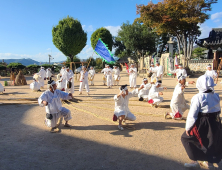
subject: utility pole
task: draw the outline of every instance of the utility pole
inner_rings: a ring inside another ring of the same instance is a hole
[[[55,58],[51,58],[53,57],[50,55],[49,56],[48,54],[49,58],[49,63],[50,65],[50,60]]]

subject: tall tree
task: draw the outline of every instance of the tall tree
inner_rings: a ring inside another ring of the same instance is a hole
[[[217,3],[218,0],[164,0],[155,4],[151,2],[147,5],[141,5],[137,6],[137,14],[140,14],[140,18],[135,20],[142,22],[146,25],[155,29],[158,34],[167,33],[177,38],[179,52],[180,54],[180,47],[182,47],[185,57],[190,58],[191,56],[193,45],[195,41],[200,34],[198,23],[199,25],[209,19],[208,11],[211,11],[211,6],[213,3]]]
[[[135,59],[137,61],[140,57],[146,55],[144,54],[156,52],[156,45],[155,43],[156,39],[156,35],[152,30],[152,29],[146,27],[146,26],[139,23],[129,24],[131,23],[127,22],[122,24],[121,28],[118,33],[118,35],[115,39],[115,44],[114,44],[117,49],[116,53],[115,54],[120,58],[128,55]]]
[[[91,35],[91,44],[93,49],[95,49],[97,43],[99,39],[99,38],[107,45],[109,50],[112,51],[113,41],[112,36],[109,30],[103,27],[98,29]]]
[[[201,59],[199,58],[204,58],[204,55],[208,54],[204,51],[208,50],[206,48],[198,47],[196,48],[192,51],[192,57],[190,58],[196,58]]]
[[[73,62],[73,60],[74,56],[81,52],[84,47],[86,46],[87,38],[87,34],[82,28],[80,21],[71,17],[67,16],[68,17],[61,20],[60,20],[57,26],[53,27],[52,31],[53,41],[54,44],[65,56],[70,57],[71,62]]]

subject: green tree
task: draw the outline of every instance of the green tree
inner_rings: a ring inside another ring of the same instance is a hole
[[[74,56],[73,58],[73,62],[78,62],[80,63],[75,63],[76,67],[76,68],[80,67],[81,63],[80,64],[81,61],[78,56]],[[71,60],[68,56],[66,62],[66,67],[70,67],[70,64]]]
[[[45,68],[45,69],[50,68],[52,68],[53,65],[51,64],[42,64],[41,66]]]
[[[6,68],[7,67],[1,64],[0,65],[0,70],[5,70]]]
[[[8,68],[12,69],[13,68],[18,71],[19,70],[21,70],[27,67],[25,66],[20,63],[9,63],[11,64],[7,65],[7,69]]]
[[[96,60],[94,58],[90,57],[86,60],[89,64],[90,67],[91,66],[96,66]],[[89,63],[89,62],[90,62],[91,63]]]
[[[118,36],[114,39],[116,39],[115,44],[117,43],[119,47],[116,52],[115,54],[120,58],[128,55],[135,59],[136,61],[141,57],[145,55],[145,54],[152,53],[156,52],[156,40],[157,36],[156,35],[152,30],[152,29],[147,28],[146,26],[139,23],[130,24],[128,21],[127,23],[123,23],[122,27],[121,25],[121,29],[118,33]]]
[[[208,50],[206,48],[198,47],[194,49],[192,53],[192,57],[190,58],[198,58],[198,59],[202,58],[203,60],[205,53],[206,55],[205,51]]]
[[[70,57],[71,62],[73,62],[73,60],[74,56],[81,52],[84,47],[86,46],[87,38],[87,34],[82,28],[80,21],[71,17],[67,16],[67,18],[65,18],[59,21],[59,24],[52,29],[53,42],[54,44],[65,56]]]
[[[100,69],[103,68],[103,60],[100,58],[96,58],[96,68]]]
[[[182,47],[185,57],[190,58],[192,53],[193,45],[197,38],[201,33],[198,24],[203,23],[209,18],[208,11],[211,11],[211,6],[213,3],[217,3],[218,0],[179,0],[163,0],[154,5],[151,1],[148,5],[141,5],[137,6],[137,14],[140,14],[140,18],[137,18],[136,21],[139,21],[148,26],[153,28],[159,34],[166,33],[176,37],[177,39],[179,54],[180,52],[180,47]]]
[[[113,41],[112,36],[109,30],[105,28],[102,27],[102,28],[97,29],[91,36],[91,44],[93,49],[95,49],[97,43],[99,39],[99,38],[107,45],[109,50],[112,51]]]
[[[31,64],[33,65],[29,65],[25,67],[29,69],[31,73],[36,73],[40,67],[39,65]]]

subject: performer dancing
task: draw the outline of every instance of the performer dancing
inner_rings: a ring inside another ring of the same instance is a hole
[[[163,97],[160,97],[160,95],[163,95],[162,91],[168,89],[165,87],[161,87],[162,83],[162,81],[158,80],[160,81],[155,82],[157,83],[153,85],[152,86],[149,92],[148,99],[149,99],[148,103],[151,104],[152,108],[153,106],[156,107],[163,101]]]
[[[186,78],[187,76],[187,72],[186,71],[181,64],[180,64],[178,69],[168,71],[171,73],[176,74],[177,80],[179,80],[179,78],[181,75]]]
[[[212,70],[212,66],[209,64],[207,67],[207,72],[206,70],[205,75],[209,76],[213,78],[213,80],[217,78],[218,76],[216,72],[217,71]]]
[[[198,167],[199,165],[197,161],[208,161],[202,163],[210,169],[214,169],[213,163],[220,163],[222,156],[222,128],[220,116],[221,111],[220,102],[220,98],[218,94],[214,92],[214,87],[215,85],[213,79],[208,76],[204,75],[199,77],[197,81],[196,86],[199,91],[199,93],[194,96],[191,100],[190,110],[187,117],[186,126],[186,130],[183,134],[181,138],[182,143],[189,157],[193,162],[184,164],[185,167]]]
[[[129,81],[131,90],[133,88],[137,89],[136,88],[136,84],[137,72],[137,67],[136,69],[134,64],[131,64],[129,71]]]
[[[143,82],[140,86],[140,88],[142,88],[139,93],[138,95],[139,101],[144,101],[142,100],[148,101],[148,97],[149,91],[152,86],[152,84],[150,83],[148,83],[148,79],[146,77],[145,79],[144,77]]]
[[[39,74],[40,77],[39,78],[40,87],[43,88],[44,88],[44,81],[46,77],[46,70],[45,72],[44,67],[41,67],[41,68],[38,74]]]
[[[134,97],[134,95],[138,94],[139,90],[140,90],[144,87],[141,87],[138,89],[133,90],[132,92],[128,92],[127,85],[124,85],[120,87],[120,92],[119,94],[114,96],[115,104],[114,119],[113,117],[114,121],[118,121],[116,120],[119,119],[119,123],[118,128],[120,130],[124,130],[124,128],[122,126],[122,121],[123,121],[127,120],[134,121],[136,120],[136,116],[133,115],[133,113],[131,113],[128,106],[129,100],[129,98]]]
[[[52,76],[51,69],[49,67],[46,72],[46,76],[47,80],[52,80]]]
[[[107,65],[106,73],[107,79],[107,84],[108,88],[111,88],[112,86],[112,71],[113,73],[112,67],[111,69],[109,65]]]
[[[156,81],[157,81],[161,80],[162,82],[163,72],[163,66],[161,66],[159,62],[156,62],[156,68],[155,66],[156,76]]]
[[[106,84],[105,85],[106,82],[107,77],[106,73],[107,75],[106,69],[107,71],[107,66],[109,66],[105,64],[105,68],[100,72],[105,74],[103,75],[102,80],[103,78],[103,83],[105,86]]]
[[[119,85],[119,81],[121,77],[120,76],[120,71],[118,67],[116,66],[112,66],[115,68],[113,70],[114,74],[113,79],[114,77],[114,81],[113,85]]]
[[[89,76],[89,80],[92,86],[93,85],[94,87],[94,82],[95,72],[94,68],[91,66],[89,72],[88,71]]]
[[[69,94],[56,89],[56,83],[53,80],[49,81],[48,82],[48,90],[47,90],[39,97],[38,102],[41,107],[45,106],[46,110],[46,117],[45,122],[46,126],[51,127],[50,132],[55,132],[55,129],[59,126],[58,122],[59,118],[60,120],[63,116],[65,121],[66,121],[64,126],[67,127],[71,127],[68,123],[68,121],[72,118],[70,110],[69,110],[64,107],[62,107],[62,104],[60,98],[64,100],[72,99],[73,97],[71,93],[69,93]]]
[[[70,67],[66,68],[66,71],[64,71],[62,76],[61,81],[65,81],[66,83],[65,88],[65,90],[68,94],[69,90],[71,94],[72,93],[73,95],[74,91],[74,82],[73,75],[74,77],[73,71],[68,68]]]
[[[156,70],[154,64],[155,63],[151,63],[151,66],[149,70],[149,73],[152,74],[151,78],[151,82],[152,82],[156,83],[153,81],[157,81],[155,80],[157,73],[156,75]]]
[[[83,94],[82,93],[82,92],[84,85],[87,93],[87,95],[89,95],[89,91],[88,78],[88,74],[87,70],[85,66],[82,66],[82,71],[80,72],[79,79],[80,83],[79,90],[79,95]]]
[[[168,114],[169,115],[173,118],[171,119],[182,119],[182,116],[185,111],[190,108],[190,107],[186,102],[184,95],[185,87],[189,86],[188,85],[188,84],[192,84],[196,83],[194,81],[186,82],[186,77],[181,75],[178,78],[179,83],[176,86],[174,90],[170,105],[172,112],[170,113],[167,112],[164,116],[166,119]]]

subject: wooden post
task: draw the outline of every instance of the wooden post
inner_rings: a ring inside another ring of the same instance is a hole
[[[222,58],[218,58],[221,60],[217,70],[217,75],[216,84],[217,84],[220,71],[222,67]]]

